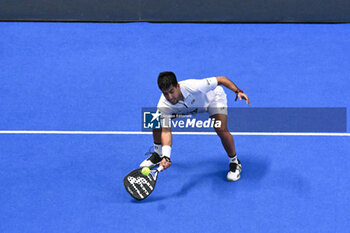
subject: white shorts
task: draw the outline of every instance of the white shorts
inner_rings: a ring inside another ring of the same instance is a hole
[[[216,114],[222,114],[227,115],[227,99],[226,94],[221,86],[217,86],[214,90],[215,96],[211,102],[209,104],[207,111],[210,117]]]

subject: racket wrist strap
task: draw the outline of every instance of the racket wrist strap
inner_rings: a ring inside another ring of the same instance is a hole
[[[162,146],[162,155],[163,159],[165,157],[169,159],[170,161],[171,150],[171,146],[165,145],[166,146]]]

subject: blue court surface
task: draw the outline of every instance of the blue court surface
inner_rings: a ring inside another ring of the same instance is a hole
[[[122,181],[123,177],[147,157],[145,153],[154,143],[150,134],[128,134],[127,131],[139,132],[141,128],[141,107],[155,107],[160,96],[156,81],[159,72],[169,70],[177,74],[178,80],[224,75],[231,79],[249,95],[253,107],[349,107],[350,99],[350,24],[344,24],[160,24],[138,23],[113,24],[101,23],[4,23],[0,24],[0,109],[0,232],[210,232],[349,232],[350,226],[350,157],[349,132],[342,136],[329,134],[324,136],[300,135],[291,136],[271,135],[234,135],[238,156],[242,162],[242,179],[233,183],[227,182],[228,159],[217,135],[173,135],[172,167],[160,174],[155,191],[144,201],[133,200],[125,190]],[[126,134],[61,134],[5,133],[15,131],[112,131]],[[235,95],[227,90],[229,107],[247,107],[244,102],[233,102]]]

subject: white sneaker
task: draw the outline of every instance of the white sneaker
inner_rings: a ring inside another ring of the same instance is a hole
[[[228,173],[227,174],[227,180],[230,181],[236,181],[240,179],[240,174],[242,170],[241,162],[237,159],[238,161],[238,163],[230,163],[230,169]]]

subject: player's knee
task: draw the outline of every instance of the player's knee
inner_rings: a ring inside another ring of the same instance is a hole
[[[226,137],[231,136],[232,138],[232,136],[226,127],[220,127],[222,128],[218,128],[214,129],[216,130],[216,132],[220,138],[222,137]]]

